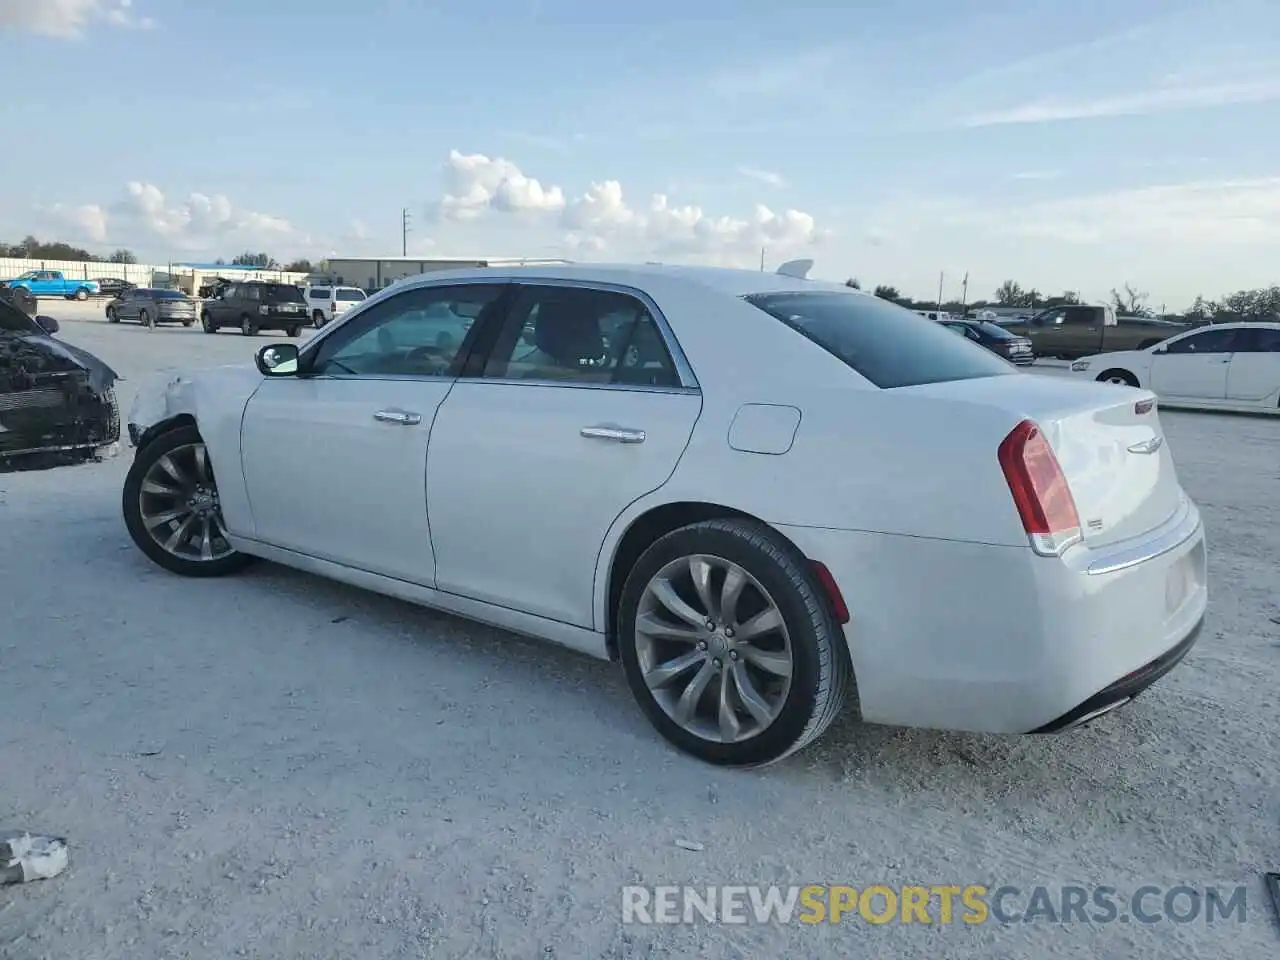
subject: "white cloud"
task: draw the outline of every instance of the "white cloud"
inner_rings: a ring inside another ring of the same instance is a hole
[[[1280,78],[1241,82],[1231,82],[1202,85],[1167,86],[1091,99],[1045,99],[1024,103],[1008,108],[972,114],[961,119],[961,126],[972,128],[1018,124],[1029,124],[1081,119],[1145,115],[1171,111],[1242,104],[1273,102],[1280,99]]]
[[[780,254],[820,242],[828,233],[818,228],[812,216],[797,210],[777,212],[759,204],[749,217],[711,216],[695,205],[674,205],[665,194],[654,194],[646,205],[631,205],[617,180],[593,182],[581,195],[568,200],[563,189],[526,176],[515,163],[478,154],[464,154],[453,150],[446,166],[447,188],[438,208],[446,221],[474,221],[486,215],[519,214],[540,215],[542,227],[564,229],[560,246],[575,254],[613,253],[631,257],[672,256],[725,264],[757,263],[761,246]]]
[[[119,27],[146,29],[153,27],[156,23],[150,17],[137,15],[134,10],[132,0],[0,0],[0,27],[15,28],[53,37],[70,38],[81,36],[86,26],[95,21],[106,22]]]
[[[70,237],[73,241],[100,244],[107,240],[107,213],[100,205],[92,204],[73,206],[62,204],[55,204],[49,211],[53,219],[60,227],[70,231]]]
[[[136,181],[127,184],[125,198],[112,209],[113,218],[122,222],[125,232],[134,233],[138,228],[181,249],[197,250],[211,247],[219,241],[233,239],[244,242],[265,244],[295,235],[294,227],[286,220],[276,216],[235,208],[227,197],[222,195],[209,196],[198,192],[190,194],[185,201],[173,203],[153,184]]]
[[[474,219],[489,209],[507,213],[554,211],[565,207],[565,198],[559,187],[544,188],[539,181],[525,177],[516,165],[501,158],[493,159],[481,154],[465,155],[452,149],[446,167],[448,189],[441,202],[441,209],[446,219],[463,220]]]
[[[741,166],[737,171],[741,176],[776,187],[786,186],[786,179],[780,174],[775,172],[747,166]]]

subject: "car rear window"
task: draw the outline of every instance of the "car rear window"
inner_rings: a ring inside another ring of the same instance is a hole
[[[889,388],[1011,374],[1015,372],[1004,360],[965,338],[959,337],[945,326],[885,300],[867,294],[817,291],[751,295],[746,300],[828,351],[878,387]]]
[[[354,289],[338,289],[336,295],[337,300],[342,301],[362,301],[366,299],[365,295],[362,291]]]
[[[289,284],[268,284],[263,287],[262,297],[266,302],[279,303],[296,302],[301,303],[305,302],[302,290],[296,286]]]
[[[156,290],[153,295],[156,300],[176,300],[185,299],[185,295],[182,291],[164,290]]]
[[[315,287],[310,289],[308,296],[312,299],[318,299],[327,300],[330,296],[330,288]]]
[[[978,325],[982,333],[988,337],[995,340],[1009,340],[1018,339],[1017,335],[1011,332],[995,323],[984,321],[980,321]]]

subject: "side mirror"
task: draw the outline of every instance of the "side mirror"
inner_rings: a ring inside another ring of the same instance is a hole
[[[38,315],[35,319],[38,325],[47,333],[51,335],[57,333],[60,328],[57,319],[50,316]]]
[[[255,363],[260,372],[265,376],[273,377],[296,376],[298,369],[299,350],[295,344],[272,344],[260,348],[255,355]]]

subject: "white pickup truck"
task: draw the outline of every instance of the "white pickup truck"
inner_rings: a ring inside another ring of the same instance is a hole
[[[305,298],[309,314],[315,327],[320,328],[367,297],[364,291],[356,287],[337,285],[324,285],[316,284],[308,286],[305,290]]]

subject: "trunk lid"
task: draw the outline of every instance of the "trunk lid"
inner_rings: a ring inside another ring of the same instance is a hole
[[[1008,375],[897,388],[901,391],[997,409],[1010,415],[1010,429],[1023,419],[1032,420],[1040,427],[1058,459],[1076,505],[1086,545],[1101,547],[1147,533],[1164,522],[1179,508],[1183,495],[1157,413],[1154,394],[1147,390],[1090,382],[1078,382],[1030,374]]]

